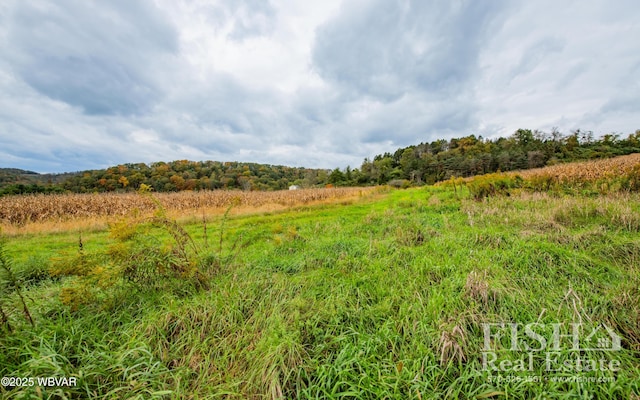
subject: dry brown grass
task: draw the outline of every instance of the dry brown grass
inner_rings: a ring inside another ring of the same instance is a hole
[[[625,176],[635,176],[640,173],[640,153],[633,154],[611,158],[560,164],[532,169],[494,173],[463,178],[452,178],[448,180],[436,183],[436,186],[454,187],[457,185],[467,184],[476,180],[479,178],[491,176],[498,177],[508,177],[515,178],[517,175],[527,181],[546,180],[551,184],[567,184],[600,182],[609,180],[613,182],[618,178]]]
[[[495,300],[495,292],[491,291],[487,275],[487,271],[481,274],[476,271],[471,271],[467,278],[464,288],[465,296],[481,304],[486,307],[489,303],[490,299]]]
[[[158,193],[151,196],[134,193],[113,193],[9,196],[0,198],[0,225],[3,233],[7,235],[34,232],[45,232],[65,231],[73,229],[105,229],[108,221],[114,218],[133,214],[148,215],[158,208],[157,200],[169,215],[178,219],[202,217],[203,213],[210,215],[222,214],[229,206],[233,205],[234,214],[243,213],[277,211],[296,206],[324,203],[341,202],[361,197],[375,190],[375,188],[323,188],[319,189],[288,190],[269,192],[217,191]]]
[[[445,366],[455,359],[460,363],[466,361],[467,358],[465,353],[465,349],[467,346],[467,335],[463,327],[456,325],[450,331],[445,327],[441,327],[441,336],[438,344],[440,356],[440,365]]]
[[[536,177],[550,176],[555,178],[560,182],[582,181],[583,182],[596,181],[601,179],[612,178],[628,174],[637,166],[640,165],[640,154],[631,154],[613,158],[564,164],[560,164],[539,168],[514,172],[511,174],[516,174],[525,179]]]

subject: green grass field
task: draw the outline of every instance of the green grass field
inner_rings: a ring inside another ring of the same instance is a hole
[[[113,225],[112,232],[86,232],[78,233],[16,235],[5,240],[3,258],[15,276],[4,274],[0,304],[6,316],[0,341],[0,375],[7,377],[74,377],[73,386],[0,386],[1,398],[12,398],[323,399],[417,399],[440,398],[544,399],[548,398],[633,399],[640,395],[640,194],[568,195],[520,192],[474,201],[464,187],[448,188],[443,186],[381,192],[338,204],[299,207],[280,212],[210,218],[205,225],[197,220],[181,226],[136,224],[135,220]],[[36,326],[26,319],[19,293],[23,297]],[[611,347],[611,332],[621,339],[619,347]]]

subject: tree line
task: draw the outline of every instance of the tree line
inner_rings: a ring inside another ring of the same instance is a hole
[[[306,187],[312,187],[326,183],[328,174],[326,170],[240,162],[196,161],[179,160],[170,162],[124,164],[102,170],[85,171],[66,180],[62,185],[64,189],[73,192],[105,192],[137,190],[143,184],[150,186],[154,191],[165,192],[188,190],[209,190],[222,189],[259,190],[263,191],[287,189],[290,185],[295,184]]]
[[[0,194],[46,193],[67,191],[75,193],[133,191],[145,184],[160,192],[191,190],[237,189],[266,191],[286,189],[292,184],[302,187],[343,186],[362,186],[388,184],[395,186],[405,186],[431,184],[454,177],[466,177],[480,174],[533,168],[567,162],[610,157],[640,152],[640,129],[626,136],[613,133],[596,138],[592,131],[575,130],[566,136],[554,128],[549,133],[538,130],[520,129],[507,138],[488,139],[473,135],[448,140],[442,139],[401,148],[392,153],[385,153],[364,160],[360,167],[329,170],[240,162],[196,161],[182,160],[167,162],[121,164],[110,168],[73,173],[40,175],[33,172],[10,169],[0,169]]]
[[[487,139],[473,135],[447,140],[442,139],[397,149],[394,153],[386,153],[376,156],[372,159],[366,158],[359,169],[334,169],[329,176],[329,182],[335,185],[364,185],[389,184],[399,186],[431,184],[454,177],[467,177],[480,174],[527,169],[568,162],[611,157],[640,152],[640,129],[623,138],[621,134],[612,133],[596,138],[593,132],[578,129],[565,136],[555,128],[550,132],[536,130],[520,129],[507,138]]]

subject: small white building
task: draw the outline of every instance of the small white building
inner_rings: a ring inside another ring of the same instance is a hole
[[[301,188],[297,185],[291,185],[290,187],[289,185],[289,190],[297,190]]]

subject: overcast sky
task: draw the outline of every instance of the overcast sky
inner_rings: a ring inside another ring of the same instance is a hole
[[[322,168],[359,167],[364,158],[420,142],[475,134],[487,137],[508,136],[519,128],[549,130],[556,126],[565,134],[574,129],[593,130],[596,135],[613,132],[628,134],[640,128],[640,3],[636,0],[569,1],[433,0],[219,0],[186,1],[182,0],[1,0],[0,5],[0,167],[16,167],[45,173],[102,168],[122,163],[169,161],[179,159],[253,162]]]

